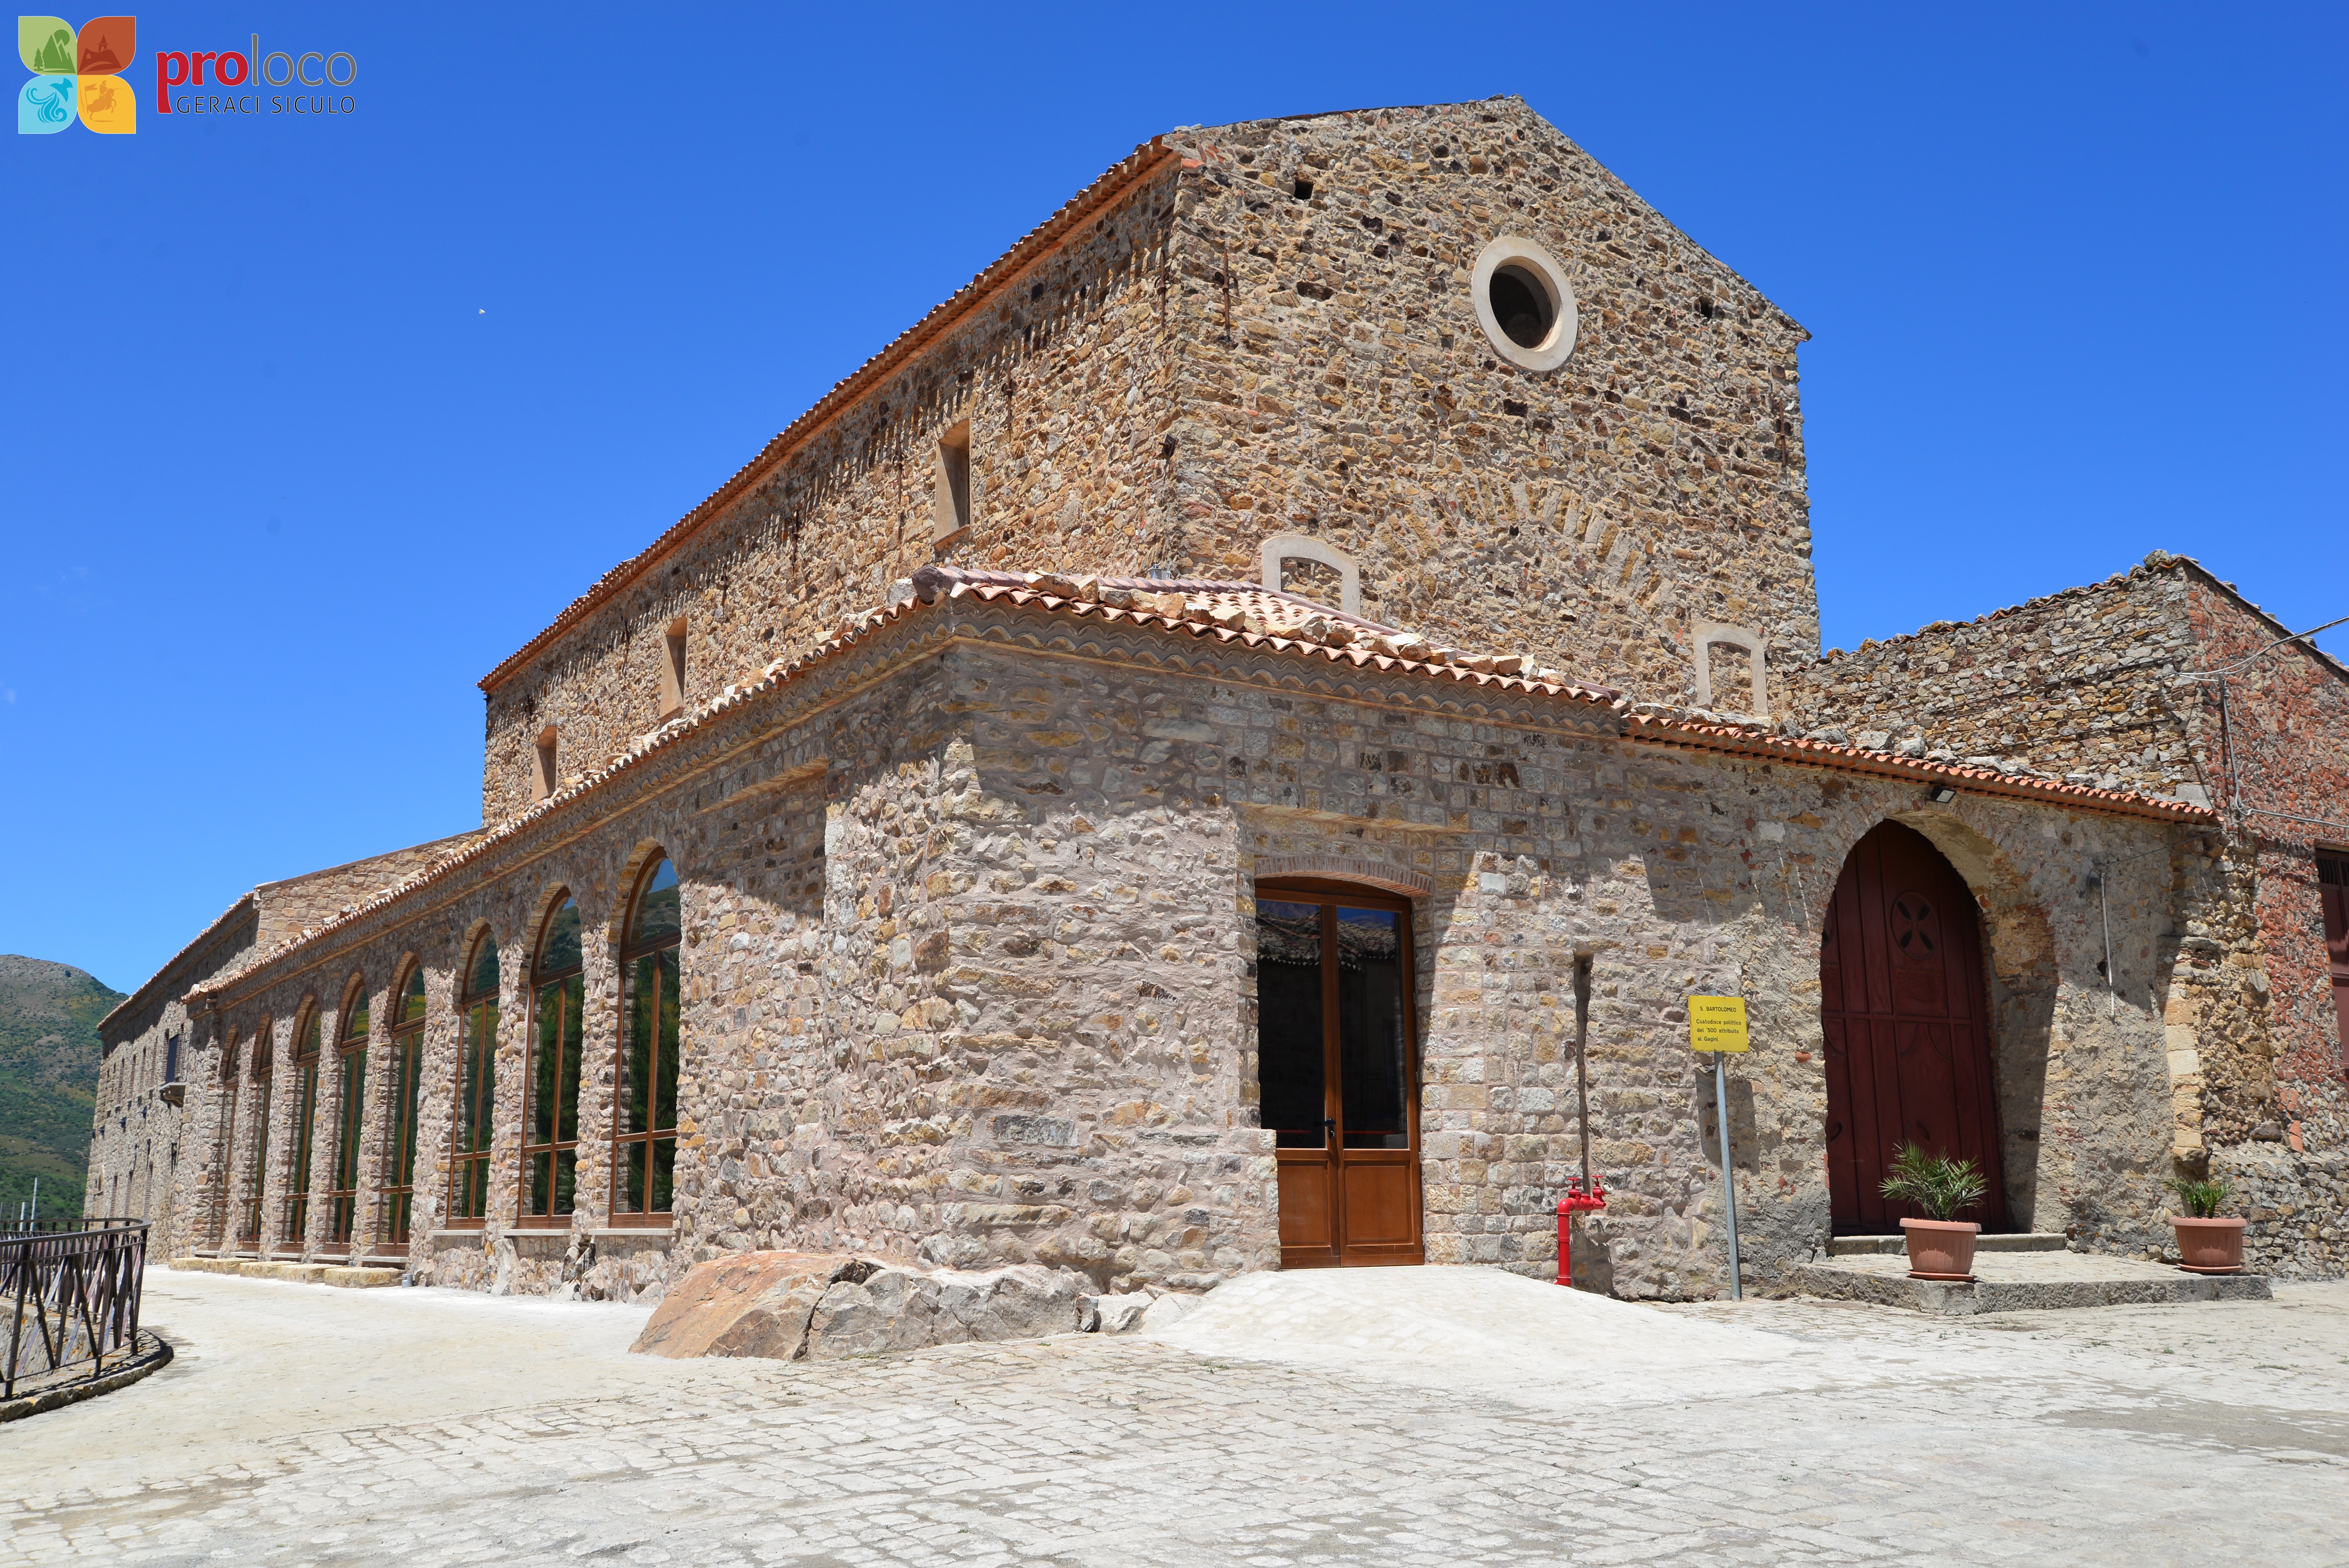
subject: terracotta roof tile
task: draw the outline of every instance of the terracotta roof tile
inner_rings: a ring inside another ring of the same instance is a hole
[[[1424,638],[1251,583],[1206,579],[1107,578],[1063,573],[1013,573],[926,566],[899,587],[890,603],[852,617],[834,634],[797,658],[768,665],[585,773],[552,795],[403,882],[187,994],[189,1000],[221,993],[295,951],[452,874],[548,816],[570,810],[613,778],[758,696],[775,691],[876,632],[946,602],[962,598],[1261,649],[1272,654],[1553,697],[1608,709],[1631,741],[1762,758],[1879,776],[1956,783],[1973,792],[2175,821],[2216,823],[2209,808],[1960,766],[1932,763],[1665,715],[1632,713],[1617,689],[1570,678],[1554,670],[1521,671],[1512,655],[1473,655],[1439,647]]]

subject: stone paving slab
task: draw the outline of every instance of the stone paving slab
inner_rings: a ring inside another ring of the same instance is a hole
[[[1601,1301],[1477,1269],[1293,1274],[1199,1309],[1164,1338],[1080,1336],[814,1365],[627,1357],[643,1310],[405,1290],[355,1293],[154,1271],[149,1316],[183,1346],[181,1360],[132,1390],[19,1424],[0,1522],[8,1559],[36,1563],[517,1563],[1155,1565],[1953,1563],[2323,1564],[2349,1560],[2349,1286],[2284,1286],[2273,1301],[1940,1319],[1848,1302],[1755,1302],[1667,1308]]]
[[[1806,1294],[1827,1298],[1855,1300],[1946,1315],[2033,1310],[2271,1299],[2271,1282],[2259,1275],[2206,1276],[2141,1260],[2053,1252],[1976,1253],[1973,1283],[1910,1279],[1905,1255],[1863,1253],[1837,1257],[1798,1268],[1795,1279]]]

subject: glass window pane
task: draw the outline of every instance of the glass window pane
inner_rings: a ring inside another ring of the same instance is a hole
[[[398,1024],[409,1024],[423,1019],[425,1013],[425,986],[420,967],[411,971],[395,1021]]]
[[[364,1039],[368,1032],[369,1014],[369,1003],[367,994],[363,986],[355,990],[344,1010],[340,1037],[345,1040]]]
[[[620,1136],[646,1132],[661,1037],[662,984],[661,959],[673,957],[674,949],[641,956],[626,966],[628,994],[627,1031],[620,1061],[615,1099]]]
[[[584,1001],[584,977],[575,975],[560,984],[563,994],[561,1054],[557,1075],[555,1121],[557,1141],[569,1142],[577,1137],[578,1083],[582,1045],[582,1008]]]
[[[364,1098],[366,1052],[362,1049],[345,1054],[339,1093],[338,1119],[338,1140],[334,1185],[341,1191],[356,1190]]]
[[[650,1126],[652,1130],[667,1131],[676,1128],[679,1052],[679,950],[672,947],[654,955],[659,967],[660,995],[657,1060]]]
[[[477,946],[473,964],[466,986],[466,995],[494,995],[498,991],[500,981],[499,958],[494,941],[485,935]]]
[[[538,973],[543,975],[554,975],[578,968],[582,964],[581,919],[575,901],[566,898],[548,924],[539,957]]]
[[[668,1212],[672,1208],[673,1169],[677,1146],[673,1139],[663,1138],[652,1140],[650,1147],[652,1158],[652,1212]]]
[[[1262,1126],[1276,1130],[1277,1147],[1325,1148],[1324,1119],[1328,1116],[1324,1061],[1324,1019],[1321,962],[1321,908],[1316,904],[1259,899],[1257,903],[1259,1085]]]
[[[680,931],[679,899],[678,879],[672,863],[664,858],[655,869],[640,894],[626,940],[629,946],[663,938],[675,938]]]
[[[1404,982],[1402,917],[1397,912],[1341,908],[1337,913],[1340,1009],[1340,1053],[1344,1147],[1354,1149],[1404,1149],[1409,1147]]]
[[[618,1184],[615,1203],[615,1213],[635,1214],[645,1212],[646,1191],[645,1145],[632,1142],[619,1145],[616,1150]]]
[[[555,1134],[555,1109],[558,1099],[558,1075],[563,1055],[566,985],[560,981],[541,987],[537,995],[532,1057],[531,1119],[528,1141],[540,1147],[554,1142]]]

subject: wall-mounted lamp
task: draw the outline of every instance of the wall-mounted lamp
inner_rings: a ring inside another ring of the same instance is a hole
[[[1943,785],[1935,787],[1929,791],[1928,800],[1935,804],[1949,804],[1955,799],[1956,791],[1952,787]]]

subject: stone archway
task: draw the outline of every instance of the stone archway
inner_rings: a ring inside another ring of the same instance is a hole
[[[1905,1210],[1884,1200],[1879,1184],[1897,1150],[1912,1141],[1931,1152],[1974,1160],[1990,1187],[1981,1206],[1965,1213],[1993,1232],[2008,1228],[1984,938],[1975,897],[1957,871],[1925,835],[1899,822],[1885,821],[1852,846],[1821,928],[1820,971],[1827,1087],[1826,1144],[1832,1222],[1837,1233],[1889,1233]]]

